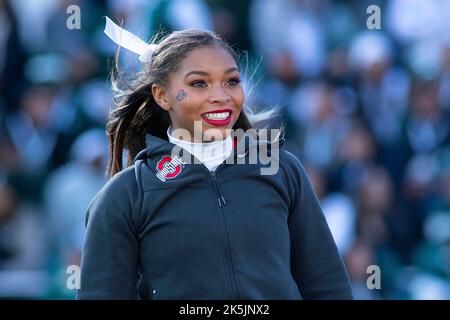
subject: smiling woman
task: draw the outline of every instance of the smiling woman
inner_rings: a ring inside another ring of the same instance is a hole
[[[126,91],[119,91],[107,128],[110,144],[109,181],[91,202],[87,211],[87,227],[81,266],[81,287],[77,294],[78,299],[344,299],[352,297],[347,275],[320,207],[307,176],[299,160],[287,151],[279,149],[283,140],[272,139],[266,140],[248,133],[254,131],[244,108],[244,92],[235,52],[215,33],[201,30],[175,31],[157,44],[144,45],[137,49],[131,43],[140,42],[129,35],[130,42],[119,44],[141,55],[144,67]],[[267,149],[281,168],[266,175],[262,170],[268,163],[261,158],[251,159],[251,155]],[[125,148],[129,155],[127,167],[122,169],[122,155]],[[245,132],[240,138],[232,140],[230,129]],[[185,161],[185,154],[200,161],[193,164]],[[182,158],[172,152],[176,147],[182,150]]]
[[[191,134],[192,142],[203,142],[212,140],[208,134],[211,128],[219,130],[221,139],[225,139],[227,135],[227,129],[232,129],[241,114],[244,98],[244,93],[240,81],[240,75],[235,60],[229,50],[218,44],[214,44],[194,49],[184,58],[177,71],[170,74],[166,86],[156,83],[152,84],[152,93],[155,100],[161,107],[169,113],[171,124],[174,130],[181,129],[187,129]],[[194,125],[196,121],[201,122],[201,133],[194,134]],[[180,91],[185,92],[183,100],[178,98]],[[194,141],[194,137],[201,137],[202,141]]]
[[[152,44],[141,50],[141,59],[145,67],[129,81],[125,81],[119,66],[119,50],[116,56],[115,71],[112,78],[115,91],[115,107],[110,114],[107,130],[110,142],[110,157],[107,175],[112,176],[122,169],[122,153],[125,148],[128,152],[127,166],[131,165],[138,152],[144,149],[146,134],[168,140],[167,132],[171,127],[177,137],[177,129],[183,128],[191,133],[190,141],[194,142],[194,137],[200,137],[200,142],[209,141],[208,129],[219,129],[220,135],[214,130],[214,138],[227,138],[226,129],[251,129],[252,125],[244,109],[244,94],[241,84],[241,76],[236,62],[238,58],[237,53],[215,33],[201,30],[191,30],[176,31],[162,39],[158,45]],[[111,38],[128,39],[135,36],[126,31],[111,27],[112,22],[107,17],[107,27],[105,31]],[[250,115],[260,121],[271,117],[278,111],[275,109],[255,114],[249,109]],[[140,52],[130,44],[121,45],[135,52]],[[194,131],[196,121],[201,132]],[[142,40],[133,38],[129,43],[135,43]],[[150,58],[148,48],[152,48]],[[155,35],[154,40],[160,36]]]

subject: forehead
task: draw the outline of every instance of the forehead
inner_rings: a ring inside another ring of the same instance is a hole
[[[236,63],[232,55],[225,49],[221,47],[216,46],[212,47],[203,47],[192,50],[181,63],[178,73],[184,74],[190,71],[196,70],[200,71],[204,71],[210,73],[219,72],[223,72],[228,69],[233,67],[237,67]]]

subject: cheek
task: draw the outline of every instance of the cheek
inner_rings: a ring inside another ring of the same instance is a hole
[[[186,120],[196,119],[200,113],[200,105],[201,105],[199,97],[193,94],[188,91],[184,91],[186,93],[178,95],[178,100],[175,96],[175,101],[177,113]],[[181,95],[184,99],[179,99]]]

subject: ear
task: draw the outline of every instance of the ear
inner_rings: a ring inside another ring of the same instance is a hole
[[[157,84],[152,84],[151,91],[152,89],[152,94],[154,98],[158,105],[162,108],[167,111],[171,110],[171,106],[169,102],[167,90],[161,86]]]

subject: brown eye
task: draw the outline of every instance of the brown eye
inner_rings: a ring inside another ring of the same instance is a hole
[[[207,86],[206,82],[203,80],[196,80],[191,83],[191,86],[197,88],[203,88]]]
[[[227,84],[231,86],[235,86],[240,85],[238,84],[242,81],[238,78],[233,78],[229,80]]]

